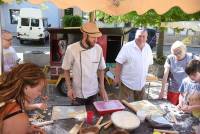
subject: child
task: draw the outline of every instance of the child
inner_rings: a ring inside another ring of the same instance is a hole
[[[6,31],[2,31],[2,41],[3,51],[4,65],[3,63],[4,67],[4,72],[8,72],[12,70],[10,69],[15,66],[18,63],[19,59],[17,56],[16,52],[12,46],[11,47],[12,43],[12,34],[10,32]]]
[[[193,115],[197,117],[200,117],[200,61],[198,60],[193,60],[186,66],[185,71],[187,74],[189,76],[184,79],[183,80],[179,90],[181,94],[179,97],[179,102],[178,107],[185,112],[192,112]]]

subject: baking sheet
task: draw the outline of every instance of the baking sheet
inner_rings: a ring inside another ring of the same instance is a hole
[[[52,115],[52,120],[64,119],[73,118],[80,120],[81,120],[85,119],[87,115],[86,108],[85,106],[53,106]]]

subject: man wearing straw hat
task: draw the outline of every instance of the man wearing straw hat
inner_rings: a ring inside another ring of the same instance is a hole
[[[100,95],[103,99],[104,100],[108,100],[108,98],[104,85],[104,69],[106,68],[105,61],[103,57],[103,55],[102,48],[95,42],[97,42],[97,38],[102,36],[102,34],[99,30],[95,23],[91,22],[86,22],[88,23],[83,24],[80,29],[83,35],[82,40],[78,42],[72,44],[67,47],[63,61],[62,68],[64,69],[64,73],[67,87],[68,91],[68,96],[72,101],[73,102],[80,104],[86,104],[84,105],[91,104],[96,98],[99,91]],[[72,82],[70,79],[70,70],[72,70]],[[99,82],[98,80],[99,77]]]

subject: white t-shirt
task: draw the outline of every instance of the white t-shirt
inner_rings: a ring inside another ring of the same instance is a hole
[[[142,50],[136,45],[135,40],[130,42],[129,42],[123,46],[118,55],[115,61],[123,65],[122,66],[121,75],[120,75],[122,83],[126,85],[129,88],[135,90],[141,90],[144,86],[146,81],[146,77],[148,73],[148,69],[149,65],[153,64],[153,58],[152,51],[149,45],[146,43]]]
[[[11,70],[11,68],[17,64],[17,60],[19,59],[16,53],[16,52],[13,47],[10,47],[6,49],[3,49],[3,53],[4,63],[4,72],[12,71]]]
[[[72,69],[73,80],[72,85],[75,92],[75,95],[80,98],[87,98],[94,95],[98,93],[99,89],[98,84],[97,73],[97,69],[102,70],[106,68],[105,61],[103,57],[103,54],[102,49],[97,43],[93,48],[89,49],[86,49],[82,47],[81,48],[80,42],[75,42],[77,43],[72,44],[67,47],[63,61],[62,68],[65,70],[70,70]]]

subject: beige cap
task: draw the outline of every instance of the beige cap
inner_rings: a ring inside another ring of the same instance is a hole
[[[87,34],[91,37],[101,37],[102,35],[102,34],[99,30],[99,29],[95,23],[93,22],[88,22],[84,24],[83,24],[80,29],[81,31]]]

